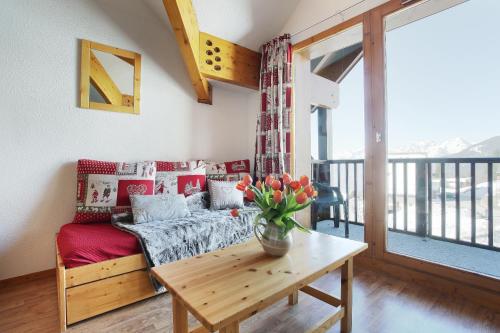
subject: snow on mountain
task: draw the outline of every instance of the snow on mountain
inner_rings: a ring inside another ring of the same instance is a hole
[[[471,144],[465,140],[459,137],[447,140],[440,143],[433,141],[419,141],[394,149],[390,149],[389,154],[389,158],[394,158],[439,157],[500,157],[500,136],[495,136],[475,144]],[[364,158],[364,150],[357,150],[353,151],[345,151],[337,153],[335,159],[353,159]]]
[[[447,140],[441,143],[437,143],[434,141],[421,141],[405,146],[395,149],[391,150],[389,154],[392,155],[419,155],[423,157],[443,157],[458,153],[465,150],[471,146],[471,144],[459,137]]]
[[[470,146],[454,154],[449,157],[500,157],[500,136],[495,136],[483,141],[476,144]]]

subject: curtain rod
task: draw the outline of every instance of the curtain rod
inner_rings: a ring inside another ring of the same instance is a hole
[[[345,12],[349,10],[366,1],[368,0],[361,0],[351,5],[340,11],[339,11],[332,15],[324,19],[319,22],[313,24],[299,31],[292,34],[291,33],[291,37],[297,36],[296,35],[306,31],[313,27],[322,23],[336,16],[341,15]]]

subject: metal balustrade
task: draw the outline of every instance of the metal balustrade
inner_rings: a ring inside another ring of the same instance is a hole
[[[400,232],[492,250],[500,251],[500,222],[495,226],[494,221],[500,220],[500,158],[399,158],[388,160],[387,215],[387,224],[390,231]],[[364,159],[349,159],[347,160],[312,160],[312,180],[339,187],[348,203],[351,224],[364,224],[363,214],[364,194]]]

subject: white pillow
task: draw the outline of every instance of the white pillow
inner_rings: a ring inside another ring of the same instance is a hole
[[[174,195],[131,195],[130,198],[133,216],[133,221],[135,224],[156,221],[169,220],[178,218],[187,217],[191,215],[187,205],[186,199],[183,194],[178,194]]]
[[[209,180],[208,186],[209,190],[210,198],[210,210],[216,210],[234,208],[243,208],[244,204],[243,197],[243,192],[236,189],[237,182],[227,181],[219,181]]]

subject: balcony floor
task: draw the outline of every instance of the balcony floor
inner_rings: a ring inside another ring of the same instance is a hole
[[[434,262],[456,267],[497,277],[500,277],[500,251],[487,250],[428,238],[423,238],[418,236],[396,232],[389,231],[388,236],[388,247],[389,251]],[[317,231],[340,237],[344,237],[344,224],[340,223],[340,228],[333,228],[333,221],[326,220],[317,223]],[[350,239],[362,241],[364,237],[364,226],[350,224]]]

